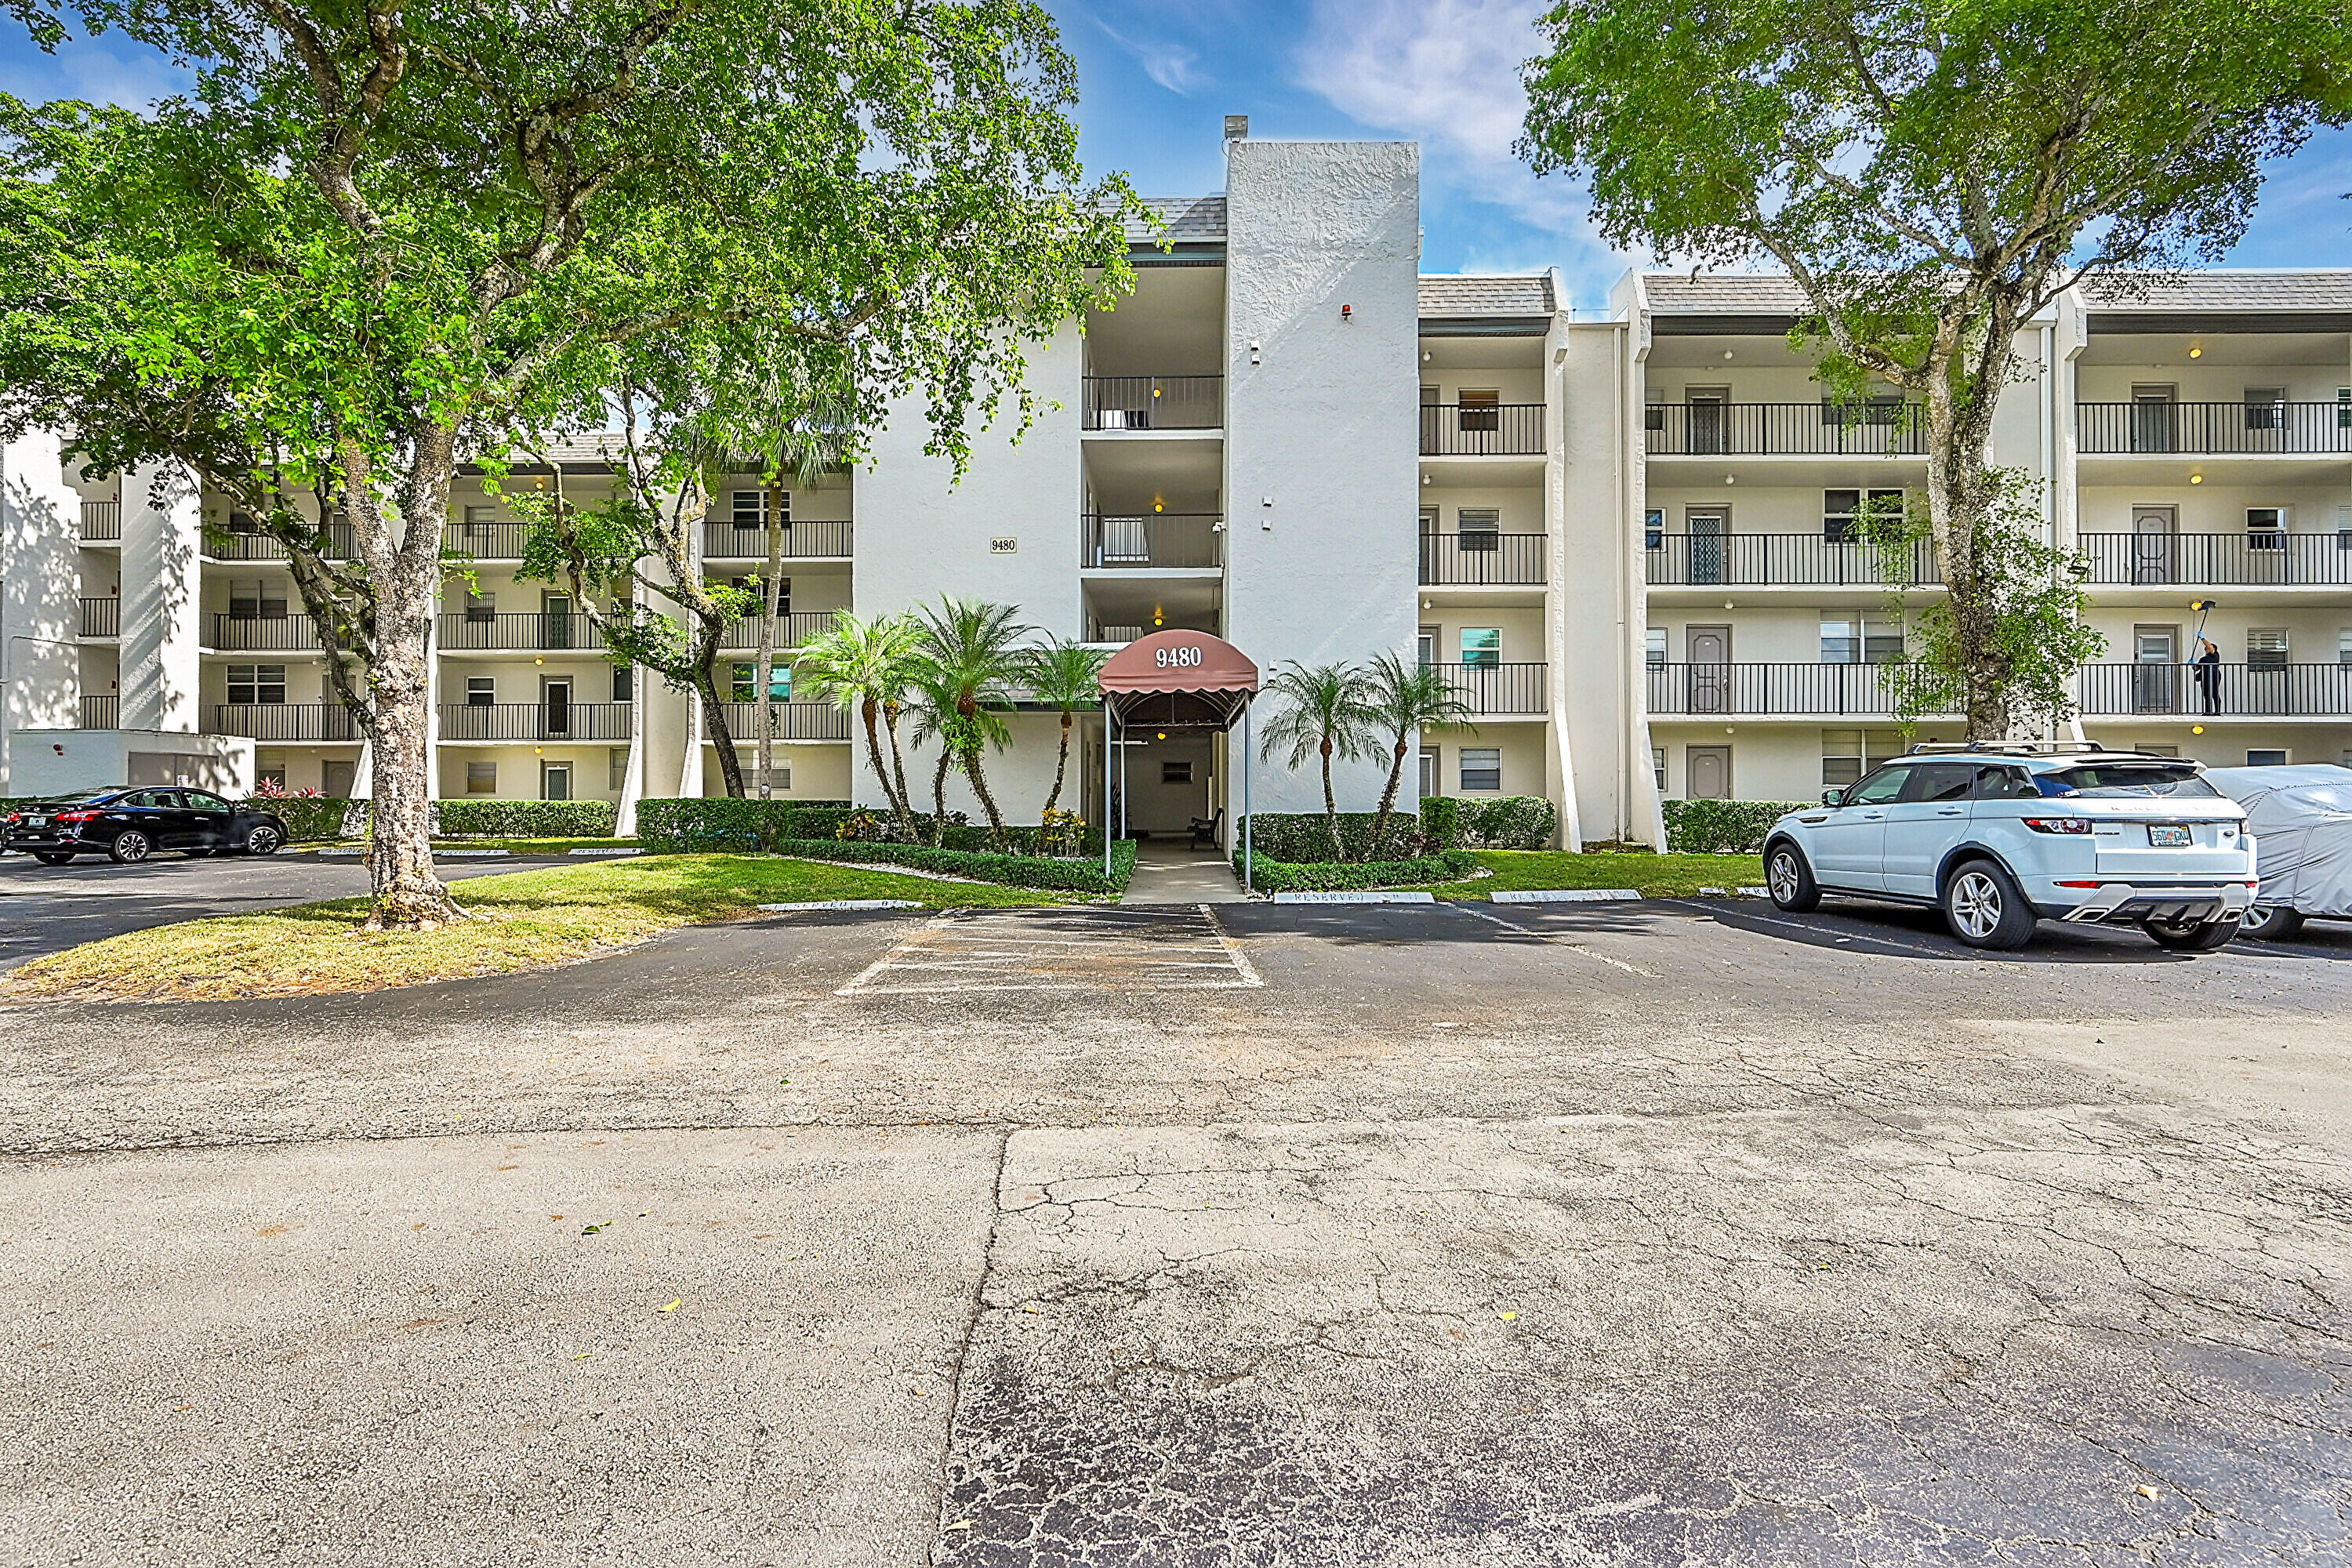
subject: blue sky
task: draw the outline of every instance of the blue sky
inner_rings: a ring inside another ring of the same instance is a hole
[[[1612,254],[1593,234],[1576,188],[1561,179],[1537,180],[1509,153],[1523,108],[1517,66],[1533,49],[1535,0],[1122,0],[1118,5],[1045,0],[1080,66],[1082,149],[1090,167],[1127,169],[1144,195],[1187,195],[1222,188],[1222,116],[1248,113],[1255,134],[1279,137],[1403,137],[1422,142],[1425,270],[1514,270],[1559,265],[1579,306],[1603,305],[1609,283],[1634,258]],[[2250,232],[2227,264],[2241,266],[2352,266],[2352,131],[2318,135],[2294,158],[2273,167]],[[0,22],[0,88],[21,97],[145,101],[173,81],[167,69],[111,38],[72,45],[54,59],[41,55],[13,23]]]

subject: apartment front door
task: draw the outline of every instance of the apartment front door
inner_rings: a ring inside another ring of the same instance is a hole
[[[2166,452],[2175,449],[2175,406],[2176,390],[2172,385],[2135,384],[2132,393],[2131,450],[2137,452]]]
[[[2168,584],[2179,580],[2177,562],[2178,510],[2170,506],[2139,506],[2134,508],[2132,581],[2138,584]]]
[[[1725,505],[1686,508],[1685,525],[1690,558],[1689,582],[1694,584],[1717,584],[1727,581],[1727,537],[1731,531],[1730,509]]]
[[[572,684],[570,678],[546,678],[542,682],[542,735],[551,738],[566,737],[572,733],[571,715]]]
[[[541,647],[549,649],[567,649],[572,647],[572,603],[568,595],[550,595],[542,598]]]
[[[1710,387],[1685,388],[1685,416],[1688,426],[1688,452],[1695,454],[1717,454],[1726,451],[1727,423],[1730,394],[1728,388]]]
[[[1686,792],[1690,799],[1726,800],[1732,798],[1731,748],[1727,746],[1691,746],[1686,748]]]
[[[349,799],[356,777],[356,764],[349,761],[327,760],[322,764],[321,794],[328,798]]]
[[[2180,710],[2179,628],[2176,626],[2137,626],[2134,633],[2134,710],[2142,713],[2169,713]]]
[[[1686,639],[1690,711],[1694,713],[1718,713],[1731,710],[1730,669],[1731,629],[1728,626],[1688,626]],[[1724,796],[1700,798],[1729,798]]]

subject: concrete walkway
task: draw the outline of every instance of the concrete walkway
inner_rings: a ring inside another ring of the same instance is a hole
[[[1140,841],[1134,875],[1119,902],[1125,904],[1243,902],[1246,897],[1228,860],[1213,850],[1192,850],[1184,839],[1166,838]]]

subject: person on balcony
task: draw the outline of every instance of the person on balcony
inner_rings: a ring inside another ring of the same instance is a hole
[[[2194,660],[2195,677],[2204,716],[2215,716],[2221,713],[2221,656],[2217,645],[2210,638],[2200,637],[2200,650]]]

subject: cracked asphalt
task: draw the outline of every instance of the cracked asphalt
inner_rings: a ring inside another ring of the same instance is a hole
[[[2117,932],[2053,931],[2021,955],[1970,954],[1923,916],[1688,901],[1559,909],[1218,907],[1211,934],[1175,921],[1194,983],[1157,984],[1117,911],[801,915],[682,931],[591,963],[359,998],[0,1008],[0,1563],[87,1563],[1462,1564],[2303,1563],[2352,1561],[2352,927],[2186,959]]]

